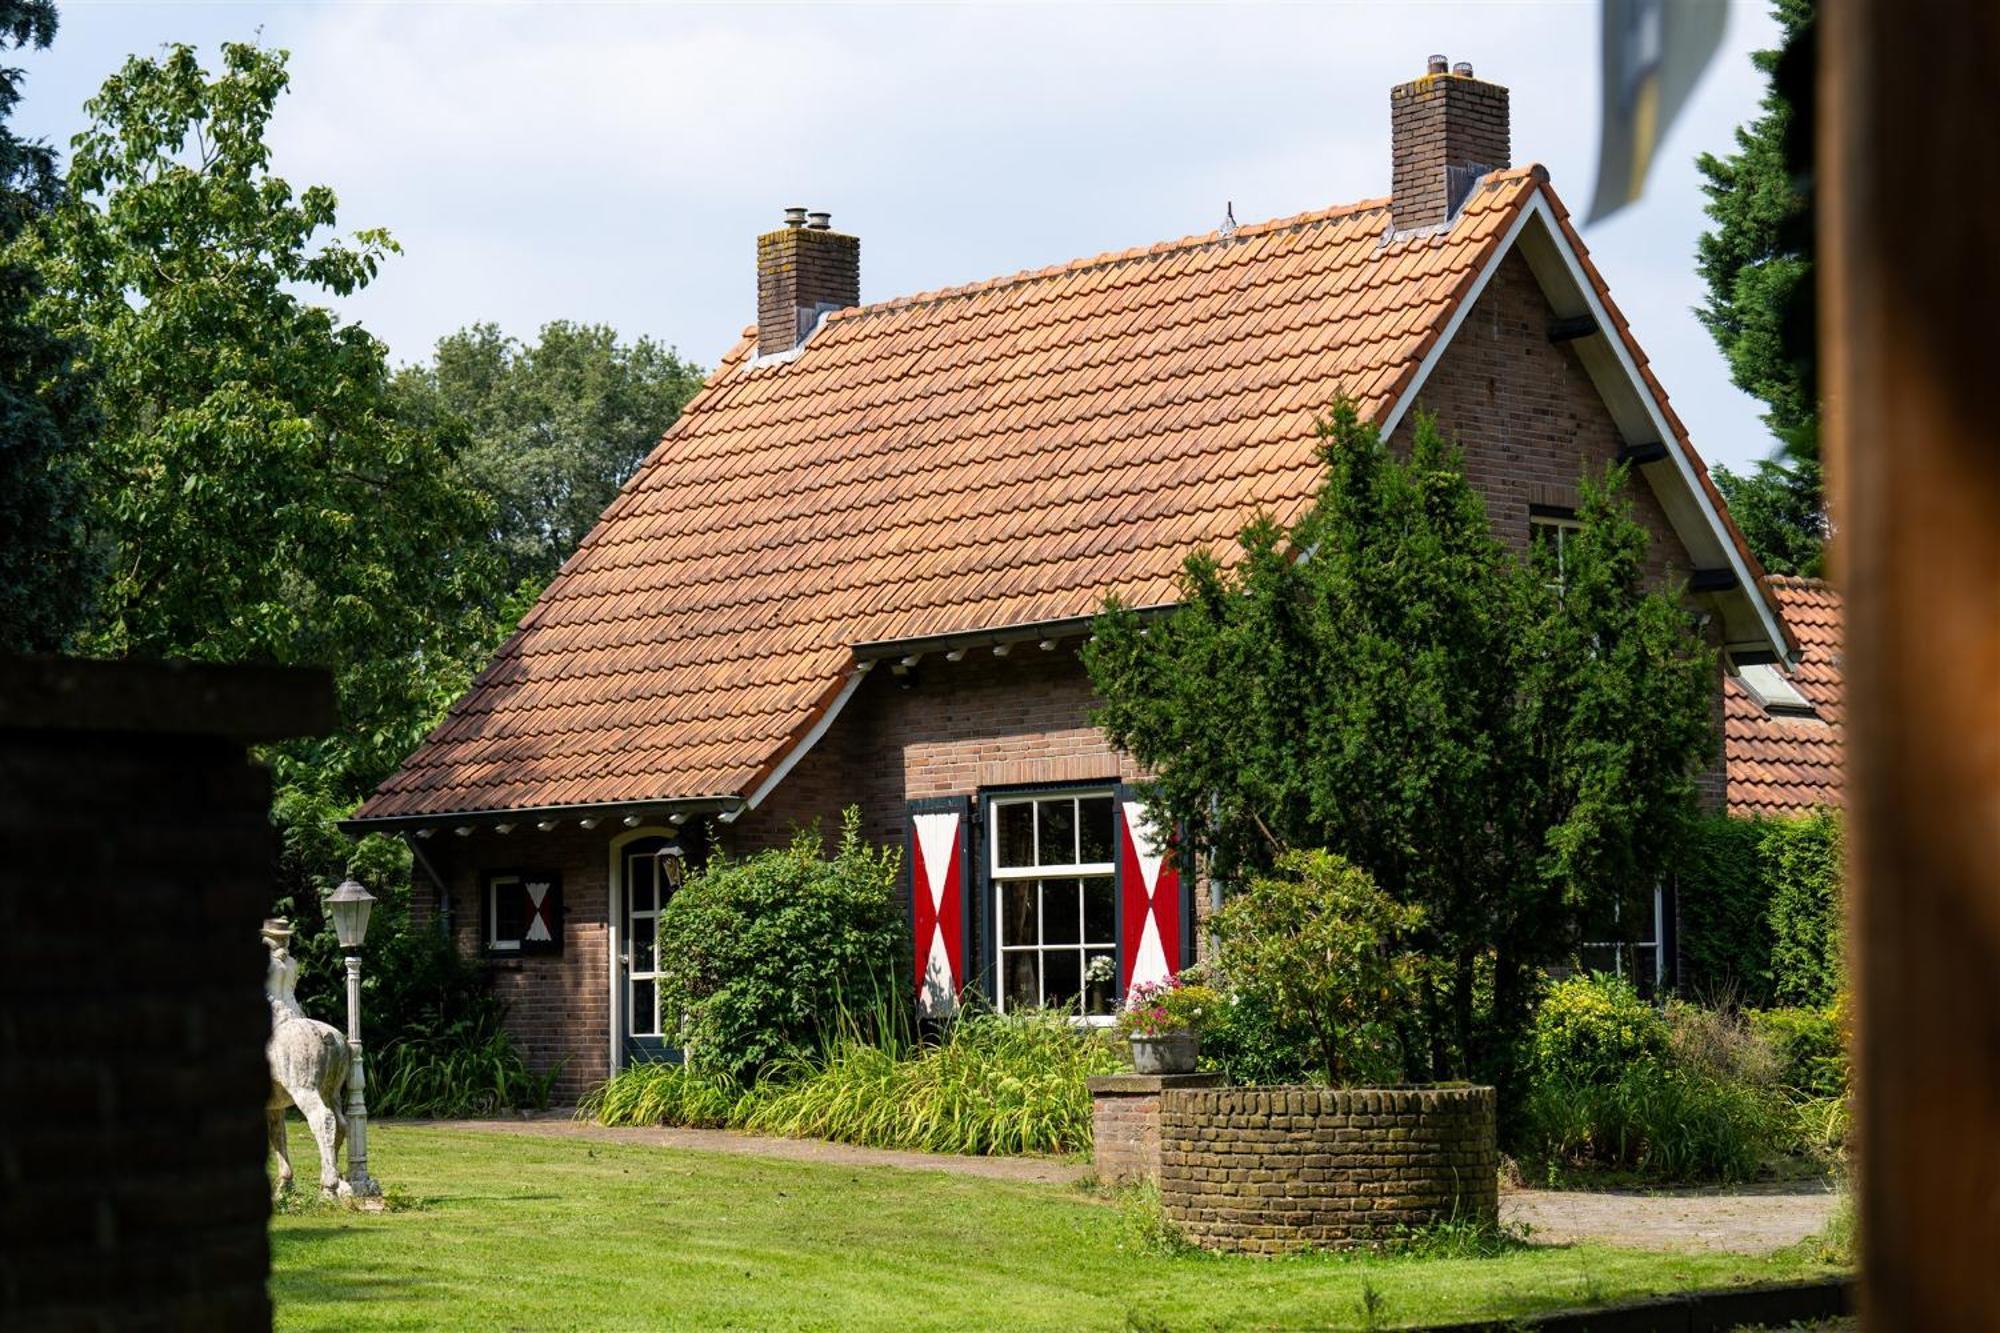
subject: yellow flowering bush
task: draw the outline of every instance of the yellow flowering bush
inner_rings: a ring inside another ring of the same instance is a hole
[[[1614,1078],[1635,1065],[1655,1063],[1667,1056],[1670,1030],[1661,1014],[1639,996],[1628,981],[1612,975],[1570,977],[1553,986],[1536,1013],[1530,1040],[1535,1073],[1543,1079],[1570,1078],[1585,1081]]]

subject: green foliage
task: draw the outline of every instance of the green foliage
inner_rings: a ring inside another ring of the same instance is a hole
[[[940,1039],[913,1043],[879,1013],[864,1020],[844,1016],[821,1050],[775,1063],[749,1090],[727,1075],[690,1065],[652,1064],[629,1067],[587,1095],[578,1114],[604,1124],[655,1124],[737,1128],[784,1136],[826,1139],[869,1146],[964,1154],[1087,1153],[1091,1139],[1091,1101],[1085,1080],[1120,1069],[1118,1052],[1098,1034],[1077,1029],[1065,1014],[1026,1012],[1009,1014],[967,1013],[949,1025]]]
[[[1779,1066],[1777,1078],[1786,1086],[1813,1097],[1844,1097],[1848,1089],[1849,1067],[1843,1005],[1837,1004],[1814,1008],[1795,1007],[1752,1012],[1747,1018],[1758,1035],[1775,1053]]]
[[[1771,822],[1759,849],[1771,890],[1770,907],[1774,993],[1779,1000],[1792,1004],[1824,1006],[1832,1002],[1843,980],[1842,881],[1843,850],[1839,818],[1832,811],[1821,811],[1807,818]]]
[[[1219,970],[1232,991],[1258,998],[1283,1024],[1304,1034],[1316,1055],[1320,1073],[1331,1086],[1399,1080],[1405,1059],[1397,1033],[1416,994],[1419,961],[1404,943],[1423,921],[1423,909],[1394,902],[1360,868],[1327,851],[1285,853],[1272,873],[1256,877],[1210,919]]]
[[[493,324],[475,324],[440,340],[430,364],[400,369],[390,387],[400,417],[441,436],[463,437],[462,461],[473,482],[492,504],[492,544],[504,557],[506,586],[540,589],[578,546],[625,481],[700,386],[703,372],[644,336],[626,344],[607,326],[555,321],[544,325],[532,345],[504,336]]]
[[[1082,1154],[1090,1149],[1092,1108],[1086,1078],[1119,1071],[1123,1056],[1098,1034],[1076,1028],[1066,1013],[1017,1013],[967,1013],[952,1023],[940,1041],[913,1046],[866,1041],[852,1028],[820,1055],[798,1057],[769,1096],[758,1096],[742,1123],[757,1132],[837,1140],[869,1146],[964,1154]]]
[[[1115,1019],[1115,1030],[1122,1036],[1155,1036],[1174,1033],[1205,1033],[1225,1001],[1217,991],[1203,984],[1176,979],[1163,983],[1138,983],[1131,988]]]
[[[1508,1065],[1531,1009],[1539,964],[1565,955],[1584,916],[1660,873],[1694,798],[1694,776],[1713,751],[1713,661],[1673,590],[1647,591],[1646,538],[1622,497],[1623,474],[1582,478],[1581,525],[1565,543],[1563,573],[1511,559],[1496,536],[1456,451],[1421,417],[1404,462],[1342,401],[1322,428],[1327,479],[1313,511],[1289,532],[1261,519],[1245,528],[1231,562],[1199,552],[1185,564],[1178,612],[1153,622],[1113,603],[1099,619],[1084,657],[1104,706],[1096,718],[1112,739],[1158,776],[1147,795],[1230,887],[1256,878],[1288,848],[1326,847],[1350,859],[1396,902],[1425,911],[1415,944],[1432,960],[1407,1054],[1420,1074],[1510,1081]]]
[[[1839,814],[1822,810],[1809,817],[1759,820],[1714,817],[1698,821],[1686,843],[1676,872],[1690,990],[1703,997],[1754,1008],[1783,1003],[1820,1007],[1830,1003],[1842,984],[1843,847]]]
[[[733,861],[717,858],[675,894],[662,914],[659,938],[661,1012],[683,1015],[680,1040],[694,1065],[750,1084],[773,1063],[830,1037],[827,1018],[845,1007],[860,1014],[903,1001],[907,931],[897,893],[900,853],[862,842],[858,809],[848,808],[836,856],[826,860],[818,828],[802,831],[789,847]]]
[[[0,67],[0,651],[51,652],[61,649],[87,615],[98,570],[83,524],[85,494],[80,456],[97,428],[97,416],[88,376],[76,366],[77,340],[54,329],[38,306],[43,289],[37,269],[19,254],[18,239],[60,198],[61,184],[49,145],[19,138],[5,125],[20,97],[22,70]],[[57,28],[57,12],[51,0],[0,0],[0,42],[12,49],[49,47]]]
[[[296,192],[271,170],[267,125],[287,82],[285,53],[229,43],[213,76],[187,45],[128,61],[86,106],[91,121],[73,142],[69,190],[15,248],[47,284],[38,311],[65,335],[86,341],[104,428],[82,471],[90,492],[88,524],[109,562],[94,621],[77,646],[89,653],[327,666],[334,674],[341,722],[335,735],[270,751],[284,852],[278,906],[315,928],[318,897],[342,876],[355,849],[332,827],[426,732],[493,639],[498,563],[487,549],[488,511],[444,442],[395,418],[382,344],[315,301],[360,290],[395,246],[382,230],[322,240],[335,223],[335,195],[319,185]],[[358,861],[395,877],[407,874],[399,848],[362,850]]]
[[[1657,1062],[1668,1053],[1669,1031],[1664,1019],[1623,978],[1601,975],[1568,978],[1552,986],[1536,1012],[1530,1036],[1532,1070],[1538,1080],[1602,1081],[1635,1064]]]
[[[1811,161],[1814,0],[1777,0],[1773,7],[1784,33],[1782,50],[1756,52],[1754,62],[1769,80],[1757,119],[1736,131],[1736,152],[1722,159],[1706,153],[1698,159],[1713,227],[1698,243],[1698,267],[1709,293],[1697,313],[1724,353],[1736,385],[1768,405],[1765,419],[1780,442],[1780,455],[1741,475],[1718,469],[1717,481],[1759,559],[1773,572],[1817,575],[1821,570],[1823,545],[1829,533],[1819,461]]]
[[[1260,996],[1237,992],[1225,994],[1225,1002],[1212,1011],[1202,1033],[1200,1058],[1203,1067],[1224,1073],[1231,1085],[1260,1086],[1306,1083],[1323,1074],[1310,1034],[1278,1021],[1270,1003]],[[1213,975],[1213,969],[1203,967],[1203,975]]]
[[[1735,1182],[1751,1178],[1783,1139],[1783,1105],[1768,1093],[1746,1085],[1704,1077],[1657,1060],[1643,1060],[1596,1078],[1555,1077],[1533,1081],[1520,1110],[1520,1136],[1542,1158],[1569,1167],[1633,1171],[1654,1180]]]

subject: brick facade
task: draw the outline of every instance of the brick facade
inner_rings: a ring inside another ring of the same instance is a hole
[[[269,1328],[265,1106],[271,1084],[263,1050],[270,1031],[260,924],[269,906],[274,848],[268,772],[247,760],[245,744],[332,729],[332,684],[319,673],[0,658],[0,940],[0,1327],[12,1329],[187,1328],[231,1330]]]
[[[1394,1239],[1400,1230],[1452,1219],[1492,1222],[1497,1216],[1496,1099],[1492,1088],[1436,1088],[1380,1091],[1313,1088],[1167,1090],[1160,1102],[1160,1191],[1165,1217],[1202,1247],[1264,1255],[1361,1245]]]

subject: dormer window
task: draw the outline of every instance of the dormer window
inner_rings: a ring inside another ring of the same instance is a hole
[[[1768,713],[1775,716],[1816,716],[1816,710],[1777,666],[1771,663],[1739,663],[1738,680],[1750,696]]]

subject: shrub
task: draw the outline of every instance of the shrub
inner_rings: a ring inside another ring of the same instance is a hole
[[[1742,1009],[1710,1008],[1677,999],[1668,1002],[1664,1015],[1668,1032],[1669,1057],[1673,1066],[1704,1077],[1766,1089],[1776,1088],[1783,1080],[1785,1062],[1777,1047]]]
[[[1812,817],[1770,822],[1761,844],[1761,856],[1770,890],[1773,990],[1776,999],[1795,1005],[1823,1006],[1832,1003],[1843,978],[1841,900],[1842,841],[1838,816],[1823,810]]]
[[[1537,1011],[1531,1029],[1529,1066],[1536,1085],[1559,1083],[1578,1085],[1611,1080],[1633,1065],[1658,1065],[1669,1051],[1669,1031],[1661,1015],[1640,998],[1628,980],[1601,974],[1566,979],[1553,986]]]
[[[1257,877],[1211,919],[1219,971],[1232,991],[1259,998],[1282,1025],[1304,1035],[1329,1085],[1399,1079],[1403,1062],[1396,1025],[1410,1008],[1417,981],[1418,959],[1404,947],[1404,938],[1423,921],[1422,909],[1400,904],[1381,891],[1364,871],[1333,853],[1317,850],[1284,854],[1274,874]]]
[[[872,1044],[851,1030],[820,1055],[798,1058],[769,1096],[760,1096],[742,1121],[744,1127],[767,1133],[831,1139],[870,1146],[968,1154],[1083,1153],[1090,1149],[1092,1104],[1085,1079],[1121,1069],[1122,1059],[1100,1033],[1078,1029],[1064,1013],[966,1013],[952,1023],[940,1041],[899,1048]]]
[[[833,1016],[846,1004],[859,1013],[878,1009],[888,996],[900,1003],[907,931],[896,893],[900,855],[893,849],[869,848],[860,838],[858,810],[845,812],[840,845],[833,860],[823,858],[818,830],[803,831],[789,847],[734,861],[715,861],[675,894],[660,918],[661,1009],[682,1015],[681,1040],[690,1060],[703,1072],[752,1083],[772,1064],[820,1044],[832,1031]]]
[[[1783,1138],[1783,1107],[1769,1092],[1675,1068],[1654,1059],[1643,1059],[1618,1071],[1591,1078],[1559,1076],[1534,1081],[1521,1111],[1524,1141],[1549,1162],[1572,1167],[1629,1170],[1659,1181],[1741,1181],[1753,1175]]]
[[[1222,1072],[1231,1084],[1246,1086],[1259,1086],[1306,1083],[1314,1077],[1317,1058],[1308,1035],[1279,1021],[1269,1001],[1259,994],[1229,993],[1211,1012],[1201,1034],[1201,1059],[1204,1066]],[[1183,977],[1196,974],[1191,968]]]
[[[586,1094],[577,1107],[577,1117],[608,1125],[640,1126],[663,1125],[717,1129],[733,1125],[743,1093],[739,1085],[725,1076],[706,1074],[679,1063],[652,1062],[629,1065]]]
[[[1818,1097],[1841,1097],[1847,1093],[1848,1063],[1841,1006],[1837,1003],[1823,1008],[1786,1008],[1751,1013],[1748,1020],[1774,1052],[1779,1064],[1779,1082],[1806,1095]]]
[[[878,1014],[845,1018],[822,1050],[773,1063],[753,1088],[693,1065],[651,1064],[629,1067],[592,1091],[578,1107],[579,1116],[607,1124],[741,1128],[785,1136],[818,1138],[877,1147],[968,1154],[1083,1153],[1091,1146],[1091,1101],[1085,1080],[1121,1068],[1119,1056],[1101,1034],[1076,1028],[1063,1013],[965,1013],[936,1040],[912,1044]]]

